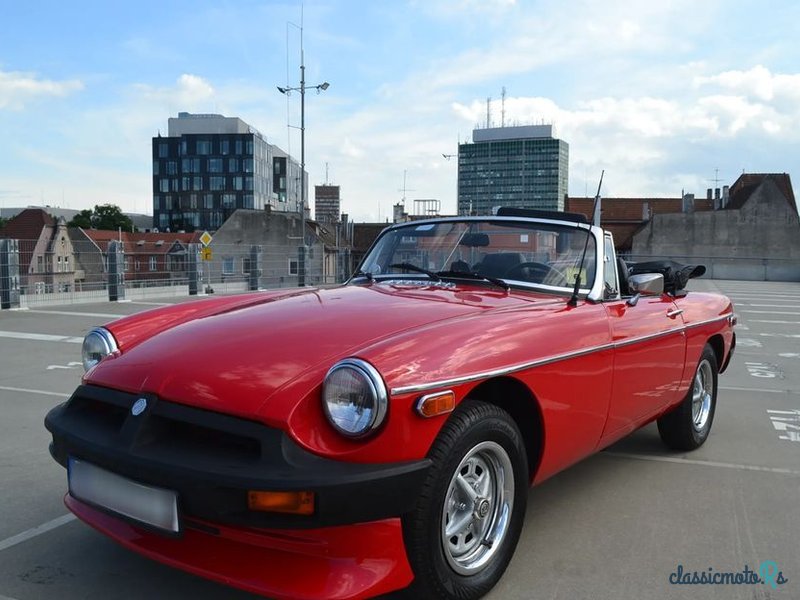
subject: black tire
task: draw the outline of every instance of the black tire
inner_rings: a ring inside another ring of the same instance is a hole
[[[718,384],[718,365],[716,355],[710,346],[706,345],[701,356],[692,382],[685,398],[674,410],[658,419],[657,424],[662,441],[669,447],[676,450],[693,450],[699,448],[708,438],[715,414]]]
[[[523,524],[529,483],[526,451],[519,429],[509,414],[494,405],[466,399],[446,422],[429,453],[432,465],[414,510],[403,517],[404,540],[415,579],[407,595],[416,598],[435,598],[465,600],[479,598],[488,592],[502,576],[515,550]],[[443,525],[468,523],[448,538]],[[500,518],[504,507],[509,512],[504,527]],[[467,548],[462,555],[456,551],[456,547]],[[465,489],[464,482],[472,486],[472,493]],[[507,488],[513,481],[513,491]]]

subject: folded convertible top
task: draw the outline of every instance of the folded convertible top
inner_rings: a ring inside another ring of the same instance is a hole
[[[649,273],[659,273],[664,275],[664,291],[674,295],[684,289],[690,279],[699,277],[706,273],[706,269],[704,265],[685,265],[669,260],[652,261],[635,263],[629,263],[629,275]]]

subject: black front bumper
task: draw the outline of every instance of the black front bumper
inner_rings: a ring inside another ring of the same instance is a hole
[[[135,395],[93,386],[81,385],[67,402],[52,409],[45,418],[45,425],[54,437],[49,452],[64,467],[72,456],[142,483],[175,490],[178,494],[180,511],[185,525],[191,526],[191,518],[222,524],[271,528],[311,528],[364,522],[399,516],[411,510],[431,462],[427,459],[411,462],[387,464],[356,464],[321,458],[302,449],[283,432],[260,423],[161,400],[152,395]],[[250,511],[247,505],[248,490],[271,491],[310,491],[315,493],[315,513],[308,516]],[[132,405],[142,396],[147,400],[147,408],[136,417],[131,412]]]

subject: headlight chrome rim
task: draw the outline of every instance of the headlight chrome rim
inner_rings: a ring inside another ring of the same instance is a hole
[[[98,327],[91,330],[85,337],[82,346],[82,359],[84,370],[88,371],[102,361],[105,357],[118,351],[118,347],[116,341],[111,333],[106,329],[102,327]],[[89,342],[90,338],[99,340],[102,346],[102,356],[96,360],[87,356],[89,349],[86,342]]]
[[[328,421],[337,432],[351,439],[362,438],[371,434],[381,426],[385,419],[388,409],[388,390],[378,370],[369,363],[361,359],[349,358],[338,362],[328,371],[323,381],[322,402],[325,414]],[[352,431],[342,428],[336,421],[335,417],[331,414],[326,396],[326,387],[331,376],[340,369],[349,369],[363,376],[373,395],[374,401],[374,409],[372,417],[362,430]]]

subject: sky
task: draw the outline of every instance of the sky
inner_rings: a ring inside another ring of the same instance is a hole
[[[703,197],[707,188],[731,184],[743,172],[787,172],[798,182],[800,162],[800,3],[791,1],[701,0],[658,2],[607,0],[332,0],[280,1],[222,0],[109,2],[0,0],[0,208],[38,204],[82,209],[109,202],[133,212],[152,213],[151,141],[179,111],[238,116],[259,130],[271,142],[299,157],[300,98],[279,94],[275,86],[299,86],[300,28],[302,22],[307,86],[330,82],[327,91],[306,93],[306,165],[311,186],[329,181],[341,186],[342,210],[358,221],[384,221],[405,194],[408,211],[414,213],[414,199],[439,198],[445,215],[456,212],[457,164],[442,155],[457,155],[459,142],[470,141],[474,126],[485,126],[488,97],[494,127],[502,124],[501,90],[506,87],[505,124],[553,123],[557,136],[570,144],[569,195],[594,195],[601,170],[605,170],[603,196],[678,197],[682,191]]]

